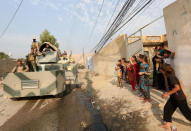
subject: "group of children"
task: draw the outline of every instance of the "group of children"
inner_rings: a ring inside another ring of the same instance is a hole
[[[156,46],[154,50],[155,55],[154,56],[152,59],[153,65],[153,87],[157,87],[155,88],[162,90],[166,90],[165,79],[163,73],[163,71],[161,69],[163,64],[168,64],[172,66],[172,67],[174,66],[174,62],[173,60],[175,56],[175,52],[174,51],[169,49],[165,44],[161,44],[161,45]]]
[[[150,71],[148,62],[147,57],[147,56],[139,54],[138,56],[132,56],[128,62],[125,58],[119,59],[116,67],[117,75],[118,87],[123,88],[123,81],[129,82],[131,84],[132,88],[133,91],[137,90],[140,97],[144,97],[142,98],[145,102],[149,102],[151,101],[150,96],[149,81]]]
[[[191,110],[188,105],[187,102],[187,96],[185,93],[182,82],[176,77],[174,69],[172,68],[174,64],[173,61],[174,56],[175,58],[175,52],[171,50],[166,46],[163,44],[161,44],[154,49],[155,55],[152,60],[153,62],[153,86],[158,88],[159,89],[165,90],[165,92],[162,96],[163,99],[170,97],[164,107],[163,118],[164,122],[161,126],[166,129],[170,131],[172,130],[170,123],[172,122],[172,116],[176,109],[179,108],[181,112],[187,119],[187,120],[191,121]],[[149,77],[151,73],[149,67],[148,60],[147,62],[147,57],[144,55],[139,54],[136,58],[136,56],[132,56],[127,62],[125,58],[118,60],[117,66],[116,68],[118,80],[118,86],[122,88],[123,88],[123,81],[129,82],[131,84],[132,88],[133,91],[137,90],[139,95],[139,96],[143,96],[142,98],[145,102],[149,102],[151,101],[150,96]]]

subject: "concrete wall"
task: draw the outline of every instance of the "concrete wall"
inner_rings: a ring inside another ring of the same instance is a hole
[[[127,39],[126,35],[119,35],[118,37],[108,44],[98,53],[94,55],[94,71],[99,74],[111,77],[112,76],[114,75],[114,70],[117,60],[124,57],[126,58],[126,41]]]
[[[14,65],[15,67],[17,63],[16,60],[10,59],[6,59],[4,60],[0,59],[0,65],[1,63],[0,68],[0,80],[2,76],[3,74],[3,73],[7,72],[11,72],[14,67]]]
[[[164,15],[166,28],[167,32],[167,36],[169,47],[169,48],[174,50],[176,53],[175,59],[174,62],[174,66],[177,76],[182,80],[186,91],[189,96],[190,99],[191,97],[191,0],[177,0],[177,1],[170,5],[164,9]]]

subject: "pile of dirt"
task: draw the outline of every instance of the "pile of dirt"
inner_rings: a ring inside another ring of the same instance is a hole
[[[16,61],[12,59],[5,59],[1,60],[0,58],[0,77],[2,77],[3,73],[8,72],[10,72],[12,70],[15,65],[16,67]]]

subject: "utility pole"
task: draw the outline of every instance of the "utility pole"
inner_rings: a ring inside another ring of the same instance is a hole
[[[143,37],[142,33],[142,29],[140,29],[140,36],[142,47],[141,45],[142,51],[141,52],[144,56],[144,48],[143,41],[142,37]]]
[[[83,55],[82,53],[83,57],[83,63],[85,67],[85,59],[84,48],[83,49]]]

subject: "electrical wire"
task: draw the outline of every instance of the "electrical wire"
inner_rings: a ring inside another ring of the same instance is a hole
[[[125,21],[127,22],[123,24],[120,28],[116,29],[116,31],[114,32],[112,32],[111,36],[121,29],[123,26],[123,25],[127,23],[133,18],[146,6],[147,6],[147,4],[151,1],[149,1],[142,7],[138,7],[129,14],[134,14],[134,15],[130,17],[131,18],[127,20],[129,21]],[[100,49],[105,45],[106,44],[102,44],[101,48]],[[139,4],[141,3],[140,1]],[[142,2],[143,2],[143,1],[142,0]],[[135,14],[134,13],[135,11]],[[129,16],[130,16],[131,15],[129,15]]]
[[[142,8],[141,8],[130,18],[123,24],[113,33],[115,33],[125,26],[128,22],[132,20],[138,13],[142,11],[142,9],[143,9],[153,0],[148,1]]]
[[[151,17],[154,11],[155,13],[157,8],[158,11],[158,8],[162,6],[163,7],[164,2],[166,5],[166,2],[164,1],[157,2],[156,0],[153,0],[150,5],[149,5],[147,9],[146,7],[137,17],[138,19],[137,21],[136,19],[136,24],[138,20],[138,23],[138,24],[135,25],[140,25],[142,24],[143,26],[143,21],[149,21],[146,23],[151,23],[149,22],[153,20],[148,20],[150,19],[150,15]],[[134,27],[133,24],[135,23],[130,23],[132,24],[126,25],[128,27],[126,27],[122,30],[118,32],[119,34],[128,28],[128,34],[132,34],[134,32],[132,31]],[[139,15],[140,16],[144,14],[142,13],[148,14],[149,14],[149,16],[147,15],[144,19],[140,19]],[[137,29],[139,28],[135,29],[133,30],[139,30]],[[141,28],[141,27],[142,26],[138,27]],[[152,4],[152,8],[151,6]],[[149,11],[148,9],[148,8],[149,8]],[[147,10],[147,13],[146,12]]]
[[[118,33],[120,33],[127,29],[128,28],[129,33],[130,32],[134,26],[131,24],[135,24],[134,23],[130,23],[130,25],[127,24],[126,26],[128,26],[126,27],[122,30]],[[157,0],[153,0],[150,4],[149,6],[148,4],[148,8],[145,8],[137,17],[141,16],[145,11],[146,13],[146,10]],[[139,18],[138,21],[139,22],[143,23],[143,21],[147,21],[148,17],[147,15],[145,19],[144,17],[144,20],[143,20]],[[157,6],[153,7],[152,8],[152,9],[156,7],[158,7],[158,5],[154,4]],[[136,24],[139,25],[141,24]],[[150,14],[150,13],[149,12],[149,14]],[[137,22],[137,21],[136,20],[136,22]],[[129,29],[129,27],[130,27],[130,28]]]
[[[91,38],[97,25],[98,20],[102,11],[104,3],[105,0],[102,0],[102,3],[99,11],[97,16],[96,21],[90,33],[89,39],[91,40]]]
[[[118,33],[121,34],[119,33],[123,31],[128,27],[133,28],[134,26],[132,24],[135,24],[133,23],[128,22],[131,24],[131,26],[130,25],[126,27],[124,27],[126,28],[122,30]],[[139,6],[141,5],[141,1],[136,5]],[[154,0],[148,5],[149,6],[152,4]],[[146,9],[145,7],[144,11],[142,11],[143,13]],[[132,16],[133,13],[134,12],[130,13]],[[134,11],[135,12],[136,12],[138,8]],[[127,23],[126,25],[128,25]],[[142,14],[142,13],[141,12],[141,14]],[[139,15],[140,17],[140,14]],[[129,16],[130,16],[130,15],[129,14]],[[138,17],[138,16],[137,15],[137,17]],[[139,20],[140,20],[140,19],[139,18]]]
[[[0,39],[4,36],[6,32],[15,18],[17,13],[18,13],[19,10],[24,0],[21,0],[18,6],[10,20],[7,25],[3,31],[0,36]]]
[[[112,32],[110,30],[110,34],[107,36],[106,34],[106,37],[101,40],[105,39],[106,43],[108,39],[112,36]],[[103,41],[101,44],[100,42],[98,46],[97,47],[98,50],[100,47],[102,48],[104,44]],[[115,28],[118,27],[117,25]],[[133,4],[135,2],[134,0]],[[121,11],[123,11],[122,9]],[[131,6],[132,6],[132,5],[131,4]],[[120,13],[119,12],[119,14],[120,14]],[[121,20],[121,22],[122,22],[122,21]]]
[[[152,3],[152,0],[140,0],[137,5],[137,6],[133,7],[135,8],[131,10],[130,9],[135,2],[135,0],[133,1],[134,0],[129,1],[127,0],[124,5],[123,7],[114,21],[108,30],[105,34],[101,39],[99,43],[93,48],[97,51],[100,51],[110,38],[116,33],[123,27],[133,19],[138,14],[146,7],[148,6],[151,1]]]
[[[99,46],[102,45],[103,41],[105,41],[112,32],[112,31],[116,29],[116,27],[117,27],[121,24],[124,17],[132,6],[135,1],[136,0],[126,0],[126,2],[124,3],[122,8],[116,17],[111,25],[108,30],[101,39],[100,41],[97,45],[97,46],[94,47],[93,50],[96,49],[96,50],[99,49]]]
[[[116,4],[112,14],[108,22],[104,32],[105,33],[110,23],[110,22],[112,19],[119,4],[121,0],[118,0]]]

